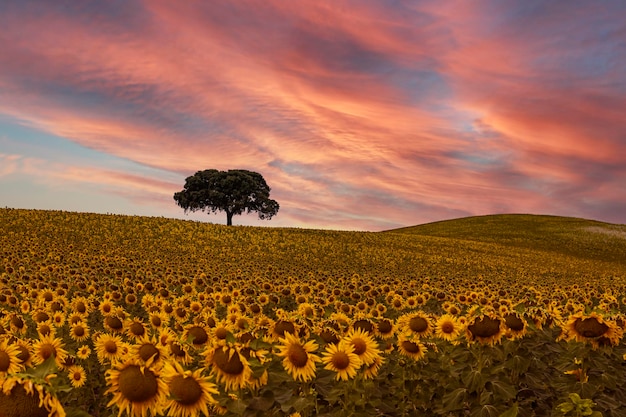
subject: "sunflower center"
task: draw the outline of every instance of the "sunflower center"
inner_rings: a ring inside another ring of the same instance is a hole
[[[111,340],[109,340],[104,343],[104,349],[107,353],[111,354],[115,354],[117,352],[118,348],[118,347],[115,341]]]
[[[354,349],[354,353],[360,356],[361,355],[366,352],[367,348],[367,344],[365,340],[361,338],[356,337],[351,340],[351,344],[353,345]]]
[[[38,406],[40,394],[35,389],[33,395],[29,395],[26,391],[23,386],[18,384],[11,391],[9,395],[6,395],[0,391],[0,415],[15,416],[44,417],[48,417],[48,411],[42,406]]]
[[[24,323],[22,319],[16,316],[13,316],[11,319],[11,325],[12,323],[14,327],[18,329],[22,329],[24,327]]]
[[[419,317],[412,317],[409,321],[409,327],[413,332],[420,333],[426,331],[428,328],[428,321],[422,317],[417,316]]]
[[[244,366],[236,352],[231,356],[229,358],[229,349],[221,348],[216,350],[213,357],[213,361],[217,367],[225,373],[232,375],[238,375],[242,373],[244,369]]]
[[[389,333],[392,329],[392,325],[390,321],[388,320],[384,320],[378,323],[378,329],[381,334],[385,334]]]
[[[592,338],[601,336],[608,331],[609,327],[605,323],[601,323],[594,317],[589,317],[584,319],[577,319],[574,325],[575,330],[581,335],[588,338]]]
[[[505,323],[508,328],[514,331],[520,331],[524,329],[524,323],[517,315],[513,314],[507,314],[504,319],[505,319]]]
[[[159,351],[154,345],[150,343],[146,343],[141,346],[138,351],[138,354],[143,361],[147,361],[154,356],[154,360],[158,360],[160,355],[159,356]]]
[[[338,343],[339,341],[338,337],[337,336],[333,331],[329,330],[324,330],[320,332],[320,337],[327,343]]]
[[[27,361],[30,357],[30,353],[29,349],[24,346],[20,345],[18,345],[18,347],[20,351],[17,356],[22,362],[23,363]]]
[[[296,367],[301,368],[307,364],[308,360],[308,355],[305,349],[299,344],[292,344],[289,348],[287,356],[290,362]]]
[[[171,381],[169,385],[170,392],[177,403],[187,406],[195,404],[202,398],[202,390],[200,384],[192,377],[185,377],[181,375],[176,375]]]
[[[122,329],[123,326],[122,321],[118,318],[113,316],[109,316],[105,319],[106,321],[107,326],[114,330],[118,330]]]
[[[277,322],[274,328],[275,333],[283,337],[285,332],[288,332],[292,334],[295,334],[295,328],[294,324],[288,321],[281,321]]]
[[[492,318],[486,316],[474,322],[474,323],[468,326],[469,331],[475,336],[478,337],[487,338],[498,334],[500,330],[500,320]]]
[[[373,324],[367,320],[362,319],[364,320],[357,320],[353,325],[355,329],[361,329],[366,332],[371,333],[373,329]]]
[[[134,365],[130,365],[120,371],[118,379],[119,390],[128,401],[135,403],[140,403],[149,400],[158,394],[158,388],[157,379],[152,371],[144,368],[142,373],[140,366]]]
[[[410,354],[415,354],[420,352],[420,346],[414,342],[408,341],[404,340],[406,341],[402,341],[402,348],[407,352],[412,353]]]
[[[145,332],[144,326],[140,323],[138,322],[134,322],[130,325],[130,329],[129,327],[131,333],[136,336],[142,336]]]
[[[215,337],[219,339],[224,339],[226,338],[228,334],[228,330],[223,327],[220,327],[215,330]]]
[[[454,332],[455,330],[455,328],[454,323],[453,323],[450,321],[446,321],[441,324],[440,328],[443,334],[450,334]]]
[[[46,324],[41,324],[38,329],[39,333],[44,336],[46,336],[50,334],[51,332],[50,326],[49,326]]]
[[[46,344],[42,344],[39,350],[41,356],[44,360],[49,358],[51,356],[56,356],[56,350],[55,348],[52,344],[48,343],[44,343]]]
[[[49,317],[47,313],[43,312],[37,312],[35,315],[34,319],[37,323],[45,321],[49,319]]]
[[[194,345],[201,345],[207,342],[208,338],[208,334],[206,332],[202,327],[198,326],[194,326],[189,329],[188,335],[191,336],[191,340]]]
[[[350,359],[347,353],[346,353],[342,351],[337,351],[332,357],[331,362],[336,369],[341,370],[348,368],[350,364]]]
[[[73,330],[73,332],[76,337],[80,337],[84,336],[85,332],[85,329],[81,326],[75,326]]]
[[[0,372],[5,372],[9,369],[11,362],[9,355],[4,351],[0,351]]]
[[[170,349],[173,355],[177,357],[183,357],[185,356],[185,352],[182,348],[181,345],[175,342],[171,342],[173,343],[170,343]]]

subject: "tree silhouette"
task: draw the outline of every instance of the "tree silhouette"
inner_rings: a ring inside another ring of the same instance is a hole
[[[235,170],[221,171],[214,169],[209,169],[197,172],[193,175],[186,178],[183,190],[175,193],[173,197],[177,205],[186,211],[205,211],[210,212],[225,211],[227,216],[227,225],[232,225],[232,217],[243,213],[258,212],[259,219],[270,219],[278,213],[279,205],[275,200],[269,198],[270,188],[261,174],[246,170]]]

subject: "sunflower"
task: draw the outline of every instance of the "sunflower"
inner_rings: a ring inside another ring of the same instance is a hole
[[[369,334],[373,334],[375,330],[375,328],[374,324],[370,319],[370,318],[363,316],[365,315],[360,315],[363,317],[359,317],[359,315],[355,315],[354,319],[356,319],[352,324],[352,328],[355,329],[361,329]]]
[[[63,368],[63,365],[68,353],[63,347],[64,347],[62,339],[54,337],[53,335],[46,335],[48,336],[43,336],[33,343],[32,349],[33,353],[33,363],[37,365],[42,363],[51,356],[55,358],[55,362],[59,368]]]
[[[86,316],[93,310],[93,306],[87,298],[80,296],[73,299],[71,305],[72,312],[80,314]]]
[[[456,317],[450,314],[444,314],[436,321],[435,328],[435,337],[442,339],[452,342],[456,341],[460,334],[461,333],[462,327]]]
[[[108,407],[115,405],[119,408],[118,416],[125,414],[135,417],[144,417],[149,413],[153,415],[158,415],[161,411],[161,407],[167,395],[167,386],[159,374],[157,370],[147,368],[141,365],[137,359],[132,357],[126,360],[118,362],[113,369],[107,370],[105,374],[106,383],[110,386],[105,393],[114,395],[107,405]]]
[[[373,336],[366,332],[362,329],[358,328],[359,329],[352,329],[346,334],[342,340],[351,345],[352,345],[354,352],[360,359],[364,365],[369,366],[381,355],[378,345]]]
[[[56,331],[55,327],[51,324],[47,322],[42,322],[37,324],[37,329],[38,337],[47,336],[52,335],[50,336],[54,337],[56,333]]]
[[[330,370],[336,372],[336,380],[347,380],[355,377],[359,368],[361,367],[362,363],[359,357],[354,352],[354,347],[348,343],[341,343],[337,344],[331,343],[326,345],[325,351],[322,355],[322,362],[325,366],[324,369]]]
[[[425,337],[431,335],[434,329],[431,318],[427,314],[420,310],[420,311],[413,312],[402,315],[397,321],[398,325],[402,332],[406,332],[407,331],[416,336],[421,337]]]
[[[283,366],[287,372],[291,375],[294,380],[299,380],[306,382],[312,379],[315,375],[315,363],[321,361],[320,357],[314,353],[318,349],[318,345],[312,340],[302,343],[299,338],[293,335],[289,332],[285,332],[284,337],[279,339],[280,344],[278,356],[283,358]]]
[[[70,331],[70,336],[73,340],[78,342],[82,342],[86,341],[89,337],[90,331],[89,327],[83,322],[77,322],[71,326]]]
[[[503,316],[504,322],[505,322],[506,332],[505,334],[507,338],[512,339],[517,339],[523,337],[527,332],[527,324],[525,320],[514,312],[510,312]]]
[[[87,379],[87,375],[85,369],[80,365],[72,365],[67,368],[68,377],[72,386],[76,388],[80,388],[85,384]]]
[[[103,322],[105,330],[115,333],[119,333],[123,332],[124,328],[124,323],[123,318],[114,313],[110,313],[109,315],[105,316]]]
[[[76,355],[79,359],[84,360],[88,359],[91,354],[91,348],[87,345],[81,345],[77,350]]]
[[[33,321],[37,324],[43,322],[48,322],[50,319],[50,315],[45,311],[39,309],[37,310],[33,310],[31,313],[31,317]]]
[[[227,391],[243,389],[247,385],[252,373],[250,366],[247,360],[237,347],[225,345],[218,345],[206,352],[206,363],[212,367],[212,373],[216,375],[217,381],[224,384]]]
[[[307,302],[303,302],[305,303],[300,303],[298,306],[298,314],[303,317],[310,319],[316,318],[317,314],[316,308],[314,305]]]
[[[364,366],[362,371],[363,373],[363,378],[368,379],[374,379],[378,374],[382,365],[384,360],[382,356],[380,356],[376,358],[374,362],[367,366]]]
[[[28,339],[19,338],[14,341],[13,345],[14,345],[19,349],[18,358],[22,367],[26,368],[32,366],[32,362],[33,356],[31,353],[32,341]]]
[[[98,359],[101,364],[114,363],[122,359],[123,356],[128,352],[128,348],[119,335],[112,335],[104,333],[94,337],[94,346]]]
[[[218,403],[213,397],[213,395],[219,394],[216,385],[211,382],[208,377],[202,375],[202,368],[192,371],[186,370],[177,362],[170,361],[165,366],[162,373],[162,377],[168,388],[170,394],[163,406],[163,414],[173,417],[197,417],[201,415],[206,416],[210,415],[208,405]]]
[[[203,311],[203,307],[200,301],[192,301],[189,307],[189,309],[194,316],[196,316],[202,312]]]
[[[9,344],[7,339],[0,339],[0,378],[5,375],[19,372],[23,367],[20,360],[19,355],[21,351],[18,345],[14,344],[13,343]]]
[[[179,342],[175,340],[170,340],[168,344],[169,352],[170,357],[181,364],[188,365],[193,361],[193,357],[188,353],[188,345]]]
[[[114,305],[112,302],[108,300],[103,300],[105,301],[102,301],[98,307],[98,308],[102,315],[106,317],[107,316],[111,314],[114,310]]]
[[[55,395],[50,393],[47,388],[48,384],[44,381],[39,381],[15,375],[7,377],[2,384],[0,392],[0,415],[5,416],[53,417],[65,417],[66,415],[63,407]]]
[[[492,346],[500,342],[505,332],[504,320],[494,315],[484,314],[473,318],[466,327],[466,339],[471,342],[476,341],[480,342],[482,344],[487,344]]]
[[[205,345],[209,340],[209,335],[207,330],[204,326],[197,324],[189,324],[191,325],[186,325],[183,334],[183,340],[188,340],[194,347],[199,348]]]
[[[296,325],[295,321],[286,319],[278,319],[274,324],[272,331],[271,336],[273,340],[279,340],[284,337],[285,337],[286,333],[297,334],[298,329]]]
[[[594,312],[586,316],[580,312],[570,316],[563,330],[564,338],[569,341],[574,340],[581,342],[588,342],[592,344],[594,348],[602,344],[618,345],[624,333],[617,324]]]
[[[130,339],[135,340],[143,336],[147,333],[146,327],[141,318],[127,318],[124,323],[124,327],[126,336]]]
[[[27,300],[22,300],[20,303],[20,310],[22,314],[27,314],[30,312],[31,306],[29,301]]]
[[[404,333],[398,338],[397,345],[399,353],[404,356],[415,360],[416,361],[420,360],[424,357],[427,350],[426,346],[416,337],[409,333]]]
[[[379,337],[383,339],[390,339],[395,335],[396,327],[395,323],[391,319],[385,318],[380,318],[377,323],[374,330],[375,330],[374,334]]]
[[[152,337],[145,336],[138,339],[135,344],[130,346],[130,350],[129,352],[133,357],[138,358],[141,364],[150,367],[161,367],[166,359],[167,352],[165,348]]]
[[[158,329],[168,326],[171,319],[171,317],[167,314],[163,312],[159,311],[155,312],[149,314],[149,318],[148,321],[151,327]]]
[[[14,334],[18,336],[22,336],[26,334],[28,327],[21,315],[16,314],[12,314],[9,319],[10,330]]]

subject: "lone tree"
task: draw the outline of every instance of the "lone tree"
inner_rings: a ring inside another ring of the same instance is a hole
[[[241,215],[244,211],[248,213],[256,211],[260,219],[270,219],[278,213],[279,205],[275,200],[269,198],[270,188],[262,176],[258,173],[246,170],[236,170],[220,171],[212,169],[197,172],[193,175],[186,178],[183,190],[175,193],[173,197],[177,204],[186,211],[205,211],[210,212],[225,211],[227,216],[227,225],[232,225],[232,215]]]

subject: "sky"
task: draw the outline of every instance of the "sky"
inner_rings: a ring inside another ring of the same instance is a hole
[[[258,219],[255,213],[234,217],[234,224],[308,228],[376,231],[474,215],[520,213],[570,216],[626,224],[626,20],[626,2],[619,0],[593,1],[507,0],[337,0],[181,1],[157,0],[4,0],[0,2],[0,206],[179,218],[225,224],[226,214],[186,213],[172,199],[187,177],[203,169],[247,169],[263,175],[281,209],[270,221]]]

